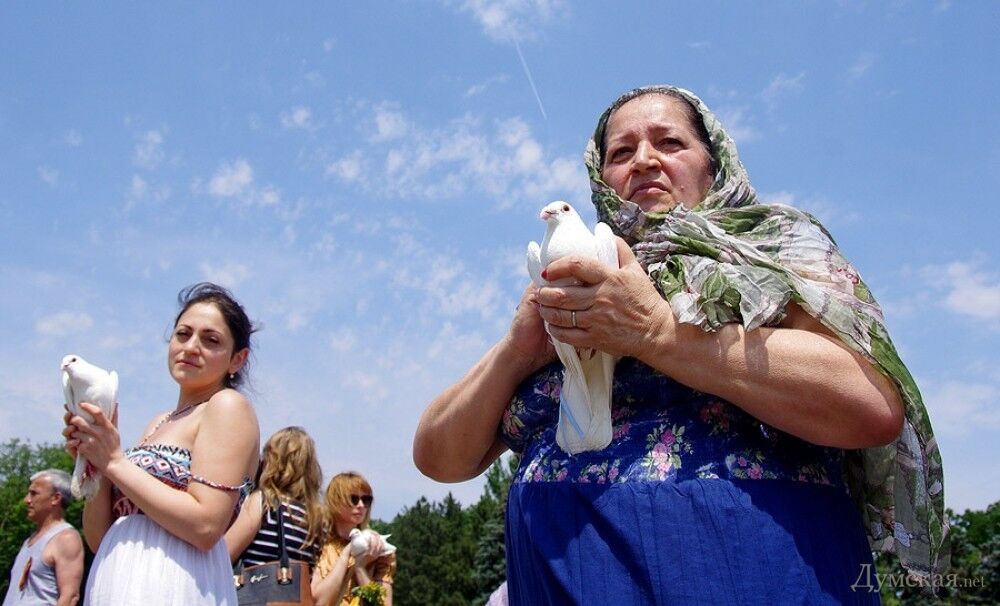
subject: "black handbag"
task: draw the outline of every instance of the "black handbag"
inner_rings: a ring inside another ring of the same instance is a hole
[[[237,591],[238,604],[242,606],[313,606],[314,602],[311,592],[311,579],[308,563],[298,560],[289,560],[284,533],[284,505],[280,503],[277,512],[277,520],[280,560],[251,566],[244,567],[241,558],[234,569],[234,580]]]

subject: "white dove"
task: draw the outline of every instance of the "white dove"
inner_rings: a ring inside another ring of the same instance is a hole
[[[93,416],[79,407],[80,402],[87,402],[99,407],[109,419],[113,418],[116,409],[119,383],[117,373],[113,371],[109,372],[91,364],[78,355],[66,355],[61,363],[63,388],[67,407],[70,412],[92,422]],[[92,470],[88,472],[86,458],[78,453],[72,478],[71,491],[76,496],[90,498],[94,496],[99,488],[100,478],[99,474]]]
[[[390,535],[382,535],[371,529],[362,529],[354,528],[349,532],[351,554],[357,556],[367,551],[369,548],[372,535],[377,535],[382,538],[382,547],[378,555],[380,557],[394,553],[396,550],[396,546],[392,545],[386,540]]]
[[[553,338],[554,347],[565,368],[560,400],[560,410],[556,436],[557,444],[569,454],[605,448],[611,442],[612,432],[610,405],[614,368],[618,358],[610,354],[588,349],[578,350]],[[573,207],[565,202],[558,201],[548,204],[541,212],[539,217],[547,223],[547,230],[540,247],[536,242],[529,243],[527,251],[528,272],[536,286],[562,286],[574,283],[574,279],[565,279],[550,283],[541,277],[542,270],[553,261],[571,254],[595,258],[610,267],[618,269],[618,254],[613,233],[605,223],[597,223],[592,234]]]

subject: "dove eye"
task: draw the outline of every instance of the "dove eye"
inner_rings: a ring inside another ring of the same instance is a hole
[[[570,209],[569,205],[563,205],[562,209],[564,212],[568,212]]]

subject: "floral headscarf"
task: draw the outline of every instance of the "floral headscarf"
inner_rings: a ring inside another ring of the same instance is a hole
[[[795,302],[891,379],[899,389],[905,408],[905,425],[895,444],[846,452],[845,473],[850,491],[859,506],[873,550],[896,552],[905,568],[922,578],[948,569],[948,526],[944,511],[942,464],[927,413],[916,384],[899,357],[887,333],[882,312],[855,268],[841,253],[827,230],[812,215],[782,204],[759,204],[732,140],[705,104],[691,92],[671,86],[652,86],[629,91],[604,112],[584,155],[598,217],[629,243],[660,293],[668,300],[678,320],[712,331],[729,322],[740,322],[747,330],[779,324],[789,301]],[[702,202],[690,210],[679,204],[668,212],[644,212],[635,204],[620,197],[601,177],[603,139],[610,114],[626,102],[647,93],[663,93],[689,101],[708,133],[716,178]]]

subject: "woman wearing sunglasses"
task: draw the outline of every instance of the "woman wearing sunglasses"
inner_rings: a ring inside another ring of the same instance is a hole
[[[373,498],[371,486],[363,476],[354,472],[346,472],[337,475],[331,479],[326,492],[329,536],[314,570],[312,582],[312,592],[317,606],[352,604],[352,590],[373,581],[379,582],[385,589],[384,606],[392,606],[392,583],[396,568],[395,553],[379,557],[384,542],[374,533],[367,551],[358,555],[351,555],[350,534],[353,529],[367,529],[370,521]]]

